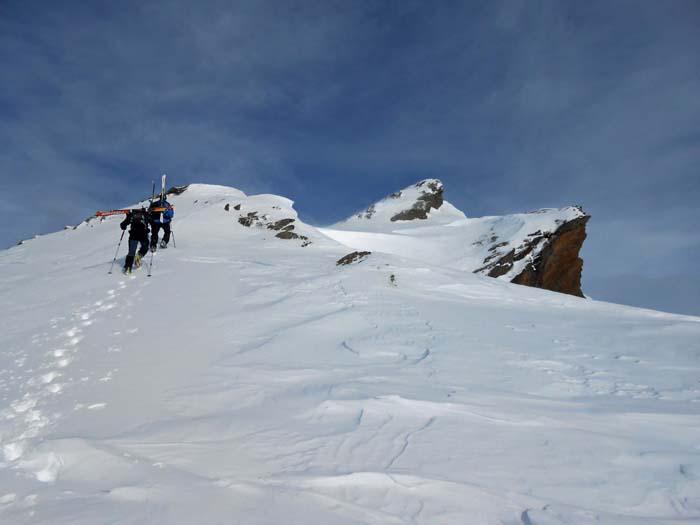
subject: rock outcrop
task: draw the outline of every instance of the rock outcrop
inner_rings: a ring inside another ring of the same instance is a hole
[[[414,186],[420,189],[420,193],[411,207],[396,214],[390,218],[391,222],[410,220],[424,220],[428,218],[428,214],[431,209],[439,209],[444,203],[443,197],[444,189],[441,181],[429,179],[418,183]],[[389,198],[400,198],[403,192],[399,192],[389,196]]]
[[[514,247],[507,241],[499,242],[498,236],[493,235],[487,240],[492,244],[488,249],[489,254],[484,260],[484,265],[473,272],[499,278],[505,276],[513,283],[584,297],[581,287],[581,278],[583,262],[579,255],[580,250],[586,237],[586,225],[590,217],[577,207],[577,214],[568,220],[556,220],[557,227],[550,230],[538,230],[527,235],[521,243]],[[533,213],[548,213],[547,209]]]
[[[591,216],[585,216],[568,222],[559,227],[549,238],[537,257],[527,265],[523,271],[512,280],[513,283],[536,287],[563,293],[584,297],[581,287],[581,280],[583,261],[579,255],[580,250],[586,237],[586,225]]]
[[[372,253],[368,251],[356,251],[346,255],[339,259],[336,263],[337,266],[342,266],[357,263],[362,261]]]
[[[307,236],[298,234],[294,232],[296,219],[292,218],[285,218],[277,220],[271,220],[267,214],[261,214],[257,211],[253,211],[243,215],[242,213],[238,219],[239,224],[246,227],[251,227],[255,226],[279,232],[274,237],[284,240],[302,240],[301,247],[309,246],[311,243]],[[240,204],[233,208],[240,211]]]
[[[170,188],[166,191],[166,195],[180,195],[186,191],[188,189],[189,185],[185,185],[183,186],[174,186]]]

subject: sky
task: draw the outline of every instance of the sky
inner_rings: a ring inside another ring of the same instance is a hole
[[[583,290],[593,298],[700,316],[700,38],[700,1],[566,1],[266,1],[48,1],[0,0],[0,222],[0,247],[79,222],[97,210],[125,206],[151,194],[151,181],[166,172],[171,185],[198,182],[230,185],[249,193],[275,193],[291,198],[302,219],[318,226],[333,223],[394,191],[425,178],[440,178],[446,186],[446,198],[470,216],[496,215],[577,204],[592,216],[584,249]]]

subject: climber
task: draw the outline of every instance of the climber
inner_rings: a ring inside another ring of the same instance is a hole
[[[121,222],[120,226],[122,230],[126,230],[127,226],[130,225],[129,236],[129,251],[126,257],[123,272],[130,275],[134,264],[139,267],[142,259],[148,251],[148,236],[149,232],[148,221],[148,213],[144,208],[139,209],[130,210],[125,219]],[[141,247],[136,253],[140,243]]]
[[[171,223],[174,213],[171,205],[169,204],[164,195],[153,201],[149,207],[149,211],[151,228],[151,234],[150,247],[151,251],[155,251],[158,244],[158,238],[159,230],[162,228],[164,232],[163,238],[160,242],[160,248],[166,248],[170,239],[171,233]]]

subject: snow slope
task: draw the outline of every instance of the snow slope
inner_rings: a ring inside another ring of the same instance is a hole
[[[354,249],[386,253],[470,272],[484,268],[489,260],[500,258],[510,251],[524,245],[533,232],[554,232],[560,224],[585,215],[577,207],[546,209],[531,213],[457,220],[447,224],[423,225],[421,221],[412,221],[397,228],[392,225],[374,223],[369,231],[340,229],[336,226],[319,230],[327,236]],[[537,246],[531,254],[515,262],[510,270],[499,277],[509,282],[516,276],[538,255],[541,247]]]
[[[130,278],[106,274],[119,236],[118,217],[41,237],[0,254],[0,523],[37,524],[111,523],[382,524],[589,524],[698,523],[700,513],[700,319],[585,300],[466,273],[438,263],[452,257],[436,248],[434,263],[377,252],[359,264],[338,268],[334,262],[350,249],[297,220],[297,227],[313,244],[274,238],[275,230],[240,225],[237,218],[254,210],[275,219],[296,217],[289,200],[270,195],[249,197],[231,188],[195,185],[174,198],[176,246],[155,255],[151,279],[142,268]]]
[[[527,213],[477,218],[467,218],[462,212],[446,201],[438,209],[431,209],[424,220],[390,220],[400,211],[410,208],[424,192],[427,184],[437,185],[442,193],[442,183],[434,179],[428,179],[400,191],[370,206],[367,210],[321,230],[327,236],[341,243],[359,250],[387,253],[471,272],[487,275],[492,268],[490,264],[496,262],[514,249],[516,253],[527,249],[528,255],[512,262],[512,266],[497,277],[510,282],[521,273],[529,263],[535,260],[547,243],[546,236],[552,234],[563,224],[586,216],[580,207],[550,208],[542,209]],[[529,243],[536,242],[530,251]]]

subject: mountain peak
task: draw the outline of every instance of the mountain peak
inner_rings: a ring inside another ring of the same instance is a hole
[[[404,210],[389,218],[393,222],[403,220],[426,220],[431,209],[439,209],[444,203],[443,195],[444,191],[444,187],[441,181],[437,179],[426,179],[406,189],[390,196],[390,198],[402,199],[404,191],[411,194],[418,190],[418,195],[415,199],[410,208]],[[409,199],[414,197],[410,194]]]
[[[430,219],[430,223],[438,219],[440,223],[449,222],[466,218],[462,212],[444,200],[444,185],[439,179],[425,179],[394,193],[371,205],[364,210],[335,225],[335,227],[343,229],[350,229],[358,227],[364,230],[368,228],[385,226],[390,224],[394,227],[399,227],[409,222],[411,226],[417,221],[424,221]]]

